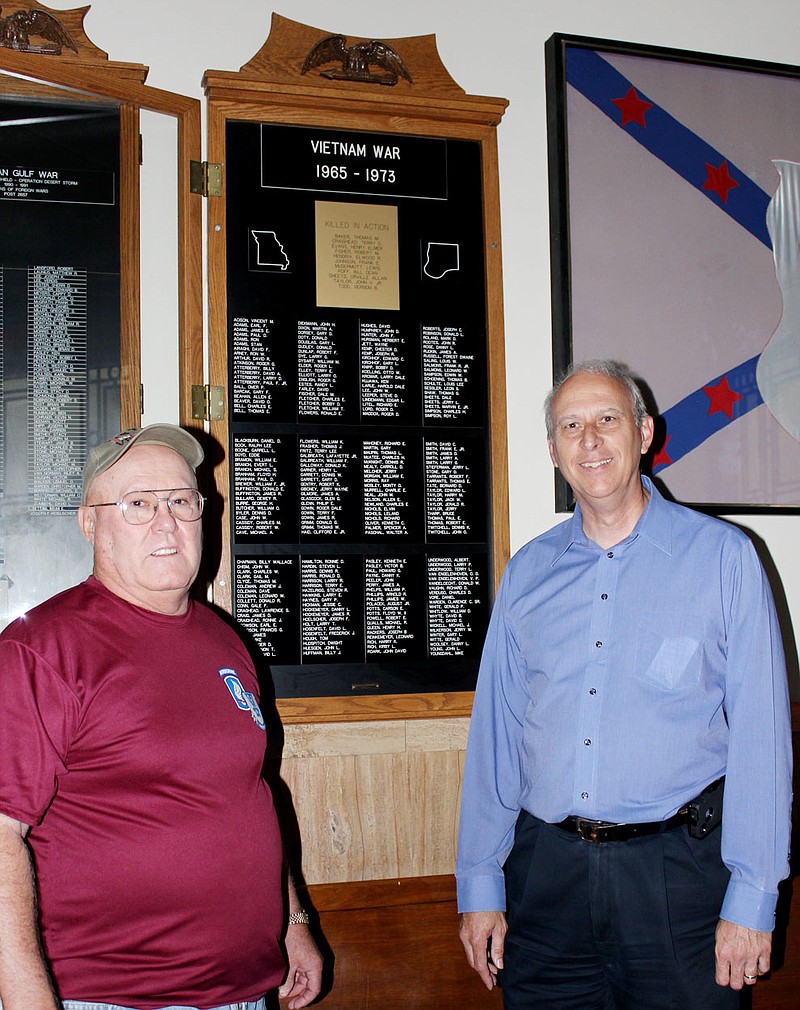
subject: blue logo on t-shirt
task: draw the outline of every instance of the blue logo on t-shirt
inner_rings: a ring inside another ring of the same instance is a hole
[[[223,668],[218,671],[228,688],[235,703],[240,710],[249,711],[255,723],[260,729],[265,730],[265,722],[255,697],[252,693],[245,691],[235,671],[229,668]]]

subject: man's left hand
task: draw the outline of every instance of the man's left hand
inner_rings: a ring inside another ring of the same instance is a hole
[[[772,937],[772,933],[749,929],[720,918],[716,931],[716,981],[719,985],[728,986],[735,990],[739,990],[745,985],[754,985],[758,977],[769,972]]]
[[[288,998],[288,1010],[297,1010],[308,1005],[320,993],[322,981],[322,957],[307,926],[302,924],[291,924],[286,931],[285,943],[288,960],[288,970],[286,979],[278,991],[281,998]]]

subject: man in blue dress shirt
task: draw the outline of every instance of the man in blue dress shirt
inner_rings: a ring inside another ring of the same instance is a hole
[[[737,528],[666,501],[638,468],[653,438],[653,421],[629,372],[613,361],[576,364],[545,403],[549,450],[577,499],[574,516],[530,542],[508,563],[488,630],[471,723],[464,779],[457,874],[462,941],[470,964],[491,990],[500,969],[506,1010],[705,1010],[738,1006],[741,989],[768,971],[778,883],[789,873],[791,742],[787,684],[781,638],[769,585],[750,541]]]

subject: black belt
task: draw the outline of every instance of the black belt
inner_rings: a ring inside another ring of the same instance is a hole
[[[622,841],[641,836],[662,833],[689,823],[690,815],[688,808],[683,808],[679,812],[663,821],[632,823],[620,823],[592,820],[575,816],[571,816],[554,825],[563,831],[578,835],[582,839],[596,843],[615,841]]]

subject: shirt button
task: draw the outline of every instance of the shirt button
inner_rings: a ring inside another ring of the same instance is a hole
[[[608,552],[607,556],[609,559],[613,559],[614,557],[614,553],[612,552]]]
[[[608,599],[608,594],[606,593],[602,593],[601,595],[601,599],[605,601],[606,600]]]
[[[602,641],[596,641],[595,645],[598,648],[602,647]]]
[[[583,740],[585,746],[590,746],[591,744],[591,740],[588,738],[587,738]]]
[[[581,793],[581,798],[586,801],[589,797],[589,793],[585,791]]]
[[[589,694],[593,696],[596,695],[597,692],[595,688],[590,688],[589,690]]]

